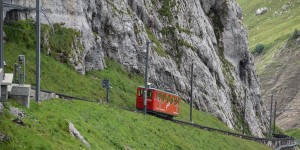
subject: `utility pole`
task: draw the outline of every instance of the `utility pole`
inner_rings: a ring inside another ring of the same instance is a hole
[[[1,25],[0,30],[0,68],[1,68],[3,69],[4,67],[3,60],[4,62],[3,57],[4,59],[3,54],[3,20],[4,20],[3,16],[4,18],[3,13],[3,8],[4,8],[3,4],[3,0],[0,0],[0,14],[1,12],[0,17],[0,27]]]
[[[243,110],[244,108],[243,115],[243,135],[245,135],[245,123],[246,109],[246,103],[247,93],[245,92],[247,92],[245,88],[244,94],[245,93],[244,102],[244,106]]]
[[[273,134],[275,134],[276,120],[276,111],[277,105],[277,101],[275,101],[274,112],[274,121],[273,126],[274,124],[273,130]]]
[[[41,33],[40,24],[40,0],[36,0],[36,41],[37,39],[36,46],[36,92],[35,94],[36,102],[40,102],[40,46],[41,48],[40,43],[40,31]]]
[[[191,84],[190,99],[190,122],[193,123],[192,120],[192,114],[193,100],[193,74],[194,64],[192,61],[191,70]]]
[[[273,100],[273,92],[271,96],[271,100],[270,113],[270,118],[269,122],[270,124],[269,133],[269,137],[272,137],[272,114]]]
[[[145,76],[144,83],[145,81],[144,85],[145,83],[144,92],[144,102],[143,100],[144,104],[143,102],[144,106],[144,114],[148,113],[147,112],[147,98],[148,82],[148,67],[149,51],[149,46],[151,42],[149,41],[147,41],[146,57],[145,66],[145,73],[144,78]]]

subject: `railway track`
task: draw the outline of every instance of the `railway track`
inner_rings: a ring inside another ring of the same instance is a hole
[[[160,118],[165,120],[170,121],[177,124],[189,126],[213,132],[217,132],[223,134],[236,137],[243,139],[250,140],[257,142],[259,142],[267,145],[272,148],[277,150],[286,149],[290,149],[296,146],[297,146],[297,144],[294,139],[295,138],[286,135],[276,134],[273,135],[273,138],[262,138],[251,136],[241,134],[227,131],[214,128],[201,125],[184,121],[179,120],[171,118],[166,116],[157,115],[153,114],[156,116]],[[40,90],[43,92],[49,93],[53,93],[63,99],[72,100],[74,99],[79,100],[90,102],[98,102],[96,101],[95,101],[83,98],[80,98],[59,93],[56,93],[52,91],[46,90]],[[133,110],[126,109],[124,110],[131,111],[135,111]],[[276,144],[276,143],[280,143],[281,144]],[[32,89],[36,90],[33,88],[32,88]],[[276,145],[274,146],[271,145]]]

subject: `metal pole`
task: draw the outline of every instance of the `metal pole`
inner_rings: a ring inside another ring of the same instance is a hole
[[[273,127],[274,125],[273,130],[273,134],[275,134],[276,120],[276,113],[277,101],[275,101],[274,112],[274,120]]]
[[[3,20],[4,20],[3,16],[4,18],[3,13],[3,0],[1,0],[0,3],[1,7],[0,5],[0,14],[1,12],[0,17],[0,27],[1,25],[0,30],[0,68],[4,68],[3,59]]]
[[[270,124],[269,133],[269,137],[272,137],[272,114],[273,100],[273,93],[271,96],[271,100],[270,113],[270,118],[269,122]]]
[[[18,72],[18,83],[20,86],[21,82],[21,76],[20,78],[21,74],[20,72],[21,70],[21,63],[20,65],[21,61],[20,63],[20,57],[17,59],[19,59],[18,62],[18,70],[17,68]]]
[[[151,42],[147,41],[146,57],[145,68],[145,73],[144,77],[145,75],[144,83],[145,81],[144,85],[145,83],[144,94],[144,102],[143,100],[144,104],[144,114],[148,113],[147,112],[147,96],[148,84],[147,86],[148,80],[148,61],[149,57],[148,59],[149,55],[149,46]]]
[[[40,0],[36,0],[36,41],[37,39],[36,46],[36,102],[39,102],[40,100],[40,29],[41,31],[40,26]]]
[[[243,118],[243,135],[245,135],[245,124],[246,110],[246,100],[247,96],[246,93],[247,95],[246,91],[247,93],[246,88],[244,93],[245,93],[244,101],[244,105]]]
[[[190,99],[190,121],[192,124],[192,115],[193,101],[193,72],[194,66],[193,68],[194,65],[192,61],[191,72],[191,84]]]
[[[108,78],[106,81],[106,102],[109,103],[110,103],[110,92],[109,94],[110,90],[110,81]]]

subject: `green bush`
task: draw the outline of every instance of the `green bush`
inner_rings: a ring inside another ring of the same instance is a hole
[[[14,42],[27,48],[34,48],[36,44],[35,30],[35,26],[33,21],[31,20],[20,20],[18,21],[9,21],[4,23],[4,30],[6,34],[6,38],[7,42]]]
[[[262,44],[257,44],[253,52],[255,53],[253,54],[261,54],[265,48],[266,47]]]
[[[172,0],[164,0],[163,3],[162,7],[158,12],[163,16],[167,17],[169,22],[172,22],[173,18],[172,14],[171,9],[176,6],[176,1]]]
[[[295,30],[291,38],[291,39],[295,39],[299,37],[300,37],[300,30],[299,32],[296,28]]]
[[[47,36],[42,36],[42,46],[43,50],[47,50],[49,47],[51,50],[51,55],[53,55],[56,60],[61,62],[64,63],[68,63],[68,59],[74,46],[78,46],[79,49],[82,50],[84,49],[83,45],[80,42],[80,32],[70,28],[66,28],[61,24],[54,24],[53,27],[53,31],[50,26],[46,25],[42,25],[42,35],[49,35]],[[49,45],[47,45],[45,41],[49,41]]]

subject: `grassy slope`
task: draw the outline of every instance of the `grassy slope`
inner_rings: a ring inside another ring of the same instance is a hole
[[[300,1],[296,0],[295,1],[285,0],[237,0],[242,7],[243,10],[244,20],[243,20],[249,32],[249,45],[252,52],[257,44],[263,44],[267,47],[261,58],[256,64],[257,68],[259,74],[262,73],[267,65],[275,61],[273,58],[274,54],[278,52],[279,47],[281,47],[295,30],[296,29],[300,29]],[[270,10],[263,15],[255,16],[255,11],[262,7],[266,7]],[[286,4],[289,6],[286,12],[281,8]],[[292,5],[288,4],[289,1],[292,2]]]
[[[59,100],[44,102],[39,105],[33,103],[31,109],[26,110],[29,116],[23,120],[29,125],[25,127],[20,127],[11,122],[12,117],[6,115],[0,123],[0,131],[8,134],[13,138],[10,143],[2,143],[1,147],[6,146],[10,149],[42,149],[47,148],[54,149],[62,145],[68,149],[77,148],[82,144],[71,138],[67,132],[67,124],[66,120],[71,120],[75,125],[92,144],[92,146],[99,148],[102,146],[106,148],[111,147],[124,148],[126,142],[131,144],[127,146],[139,149],[141,148],[135,138],[142,139],[146,144],[145,146],[150,148],[159,145],[152,141],[148,141],[142,138],[143,129],[154,131],[159,130],[159,127],[153,126],[153,122],[157,123],[161,126],[172,127],[172,130],[176,130],[176,135],[181,135],[171,139],[181,144],[186,149],[203,146],[204,149],[218,148],[218,143],[224,140],[229,143],[227,147],[224,143],[222,148],[229,149],[245,146],[245,150],[252,147],[261,147],[266,148],[259,144],[221,135],[217,133],[208,133],[204,131],[186,127],[180,128],[150,116],[143,117],[139,115],[127,112],[119,108],[124,108],[135,109],[135,92],[137,86],[142,85],[143,79],[142,77],[126,72],[117,62],[111,60],[107,60],[107,68],[102,71],[95,71],[89,72],[85,75],[78,74],[68,65],[60,63],[53,58],[42,54],[41,81],[41,85],[42,89],[51,90],[60,93],[90,99],[96,102],[104,98],[104,92],[100,85],[103,78],[110,78],[112,86],[111,96],[113,108],[106,106],[99,106],[95,103],[73,101],[69,102]],[[5,58],[7,65],[6,72],[12,72],[13,68],[13,64],[17,62],[17,55],[24,54],[26,57],[26,83],[35,84],[35,50],[24,43],[27,41],[25,36],[24,40],[20,40],[17,44],[10,41],[5,44]],[[225,130],[230,130],[221,122],[216,118],[209,114],[194,110],[193,117],[193,122]],[[163,146],[172,143],[168,137],[171,133],[165,128],[163,128],[167,135],[155,135],[158,133],[147,133],[151,139],[156,139],[165,144]],[[189,121],[189,109],[187,104],[181,103],[181,114],[178,119]],[[142,126],[135,127],[134,120],[142,120]],[[123,127],[127,129],[121,132],[112,132],[123,129]],[[113,117],[117,118],[114,123],[110,121]],[[132,136],[131,134],[134,126],[136,130]],[[190,145],[187,141],[193,141],[197,141]],[[175,149],[179,149],[176,144],[173,145]],[[91,131],[84,131],[85,127]],[[186,132],[189,136],[182,135]],[[132,139],[132,141],[128,142],[127,139]],[[101,116],[107,116],[105,119]],[[91,134],[90,138],[87,133]],[[208,138],[207,136],[216,138]]]
[[[111,106],[79,101],[51,100],[53,101],[46,101],[40,104],[33,103],[31,109],[25,109],[28,117],[22,120],[27,124],[24,127],[11,123],[12,116],[6,115],[0,126],[0,131],[6,133],[12,138],[12,142],[4,143],[0,143],[0,147],[4,149],[79,149],[80,147],[86,149],[84,145],[74,138],[69,135],[67,121],[71,121],[91,145],[92,149],[180,149],[268,149],[266,146],[250,141],[243,140],[238,138],[188,127],[179,125],[151,116],[145,116],[139,113],[127,111]]]
[[[286,133],[290,136],[294,137],[296,140],[296,141],[300,147],[300,129],[289,129],[291,130],[286,130]]]
[[[124,108],[135,109],[135,93],[138,86],[143,84],[143,78],[137,75],[127,73],[117,62],[110,60],[106,60],[107,68],[102,71],[92,71],[84,75],[77,73],[67,66],[56,61],[51,57],[42,54],[41,81],[41,85],[42,89],[45,89],[68,95],[89,99],[98,102],[99,96],[103,102],[105,94],[101,84],[103,78],[109,78],[112,86],[111,93],[112,104]],[[22,51],[14,48],[14,47],[18,46],[13,43],[7,43],[5,46],[5,56],[7,64],[6,72],[12,72],[12,65],[17,55],[22,54],[26,55],[26,83],[35,83],[35,51],[32,49]],[[194,109],[193,117],[195,123],[197,123],[225,130],[229,130],[224,123],[221,122],[210,114],[201,112]],[[182,101],[181,110],[181,114],[178,118],[187,121],[189,120],[189,106]]]

